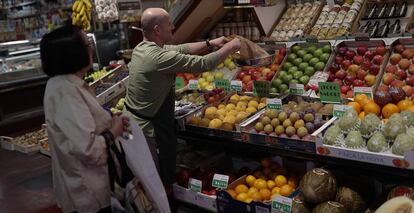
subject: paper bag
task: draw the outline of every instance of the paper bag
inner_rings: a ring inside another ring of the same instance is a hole
[[[263,58],[269,56],[269,55],[265,50],[255,43],[241,36],[235,35],[233,35],[228,37],[229,40],[236,38],[240,39],[241,45],[241,46],[240,50],[232,55],[233,58],[240,60],[248,60],[252,59]]]

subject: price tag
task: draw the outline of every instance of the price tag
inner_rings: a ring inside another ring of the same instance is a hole
[[[289,84],[289,94],[294,95],[303,95],[305,93],[304,86],[303,84]]]
[[[294,42],[303,41],[303,38],[299,37],[291,37],[289,41]]]
[[[317,71],[310,79],[308,83],[308,86],[318,86],[318,83],[321,82],[326,82],[329,76],[329,74],[325,72],[319,71]]]
[[[285,197],[281,196],[276,196],[272,198],[272,205],[271,203],[272,208],[272,212],[283,213],[290,213],[292,208],[292,199],[290,198]]]
[[[184,88],[183,87],[185,86],[185,82],[183,78],[181,77],[176,77],[175,84],[176,91],[178,89]]]
[[[227,91],[231,90],[230,89],[230,84],[228,80],[224,79],[219,79],[214,81],[215,87],[216,88],[221,88]]]
[[[241,81],[234,80],[230,82],[230,89],[234,91],[241,92],[242,92],[242,81]]]
[[[308,36],[306,37],[305,38],[306,42],[309,43],[318,43],[318,40],[316,36]]]
[[[281,99],[273,98],[267,98],[266,103],[267,101],[267,109],[271,109],[280,110],[282,109],[282,103]]]
[[[342,117],[345,112],[349,109],[353,107],[347,105],[343,105],[335,104],[333,108],[333,116],[338,117]]]
[[[197,90],[198,88],[198,80],[190,80],[188,86],[189,89],[192,90]]]
[[[190,178],[189,181],[189,189],[195,192],[201,192],[202,186],[202,181],[196,179]]]
[[[230,176],[218,174],[214,174],[214,176],[212,182],[212,186],[217,188],[226,189],[228,185],[229,177]]]
[[[354,87],[353,89],[354,93],[354,97],[358,94],[365,94],[370,98],[374,97],[373,96],[372,88],[370,87]]]
[[[266,81],[253,81],[253,92],[254,96],[263,97],[267,97],[269,95],[270,89],[270,82]]]
[[[321,102],[326,103],[341,103],[341,95],[340,88],[339,84],[331,82],[320,82],[318,83],[319,87],[320,95]]]
[[[370,39],[368,33],[356,33],[354,34],[355,40],[356,41],[370,41]]]

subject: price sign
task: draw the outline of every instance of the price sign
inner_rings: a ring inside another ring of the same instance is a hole
[[[306,42],[309,43],[318,43],[318,41],[317,37],[313,36],[309,36],[305,37]]]
[[[262,97],[267,97],[269,95],[270,89],[270,82],[266,81],[253,81],[253,93],[255,96]]]
[[[201,192],[202,186],[202,181],[196,179],[190,178],[189,181],[189,189],[196,192]]]
[[[188,86],[189,89],[192,90],[197,90],[198,88],[198,80],[190,80]]]
[[[318,83],[319,87],[320,95],[321,102],[326,103],[341,103],[341,95],[340,88],[339,84],[331,82],[320,82]]]
[[[175,82],[175,87],[176,89],[180,89],[184,87],[185,86],[185,82],[183,78],[181,77],[176,77]]]
[[[354,34],[355,40],[356,41],[370,41],[370,39],[368,33],[356,33]]]
[[[345,112],[349,109],[353,107],[347,105],[343,105],[335,104],[333,108],[333,116],[338,117],[342,117]]]
[[[280,110],[282,109],[282,103],[281,99],[273,98],[267,98],[266,103],[267,101],[267,109],[271,109]]]
[[[368,96],[370,98],[374,97],[373,96],[372,88],[370,87],[354,87],[353,89],[354,93],[354,97],[358,94],[364,94]]]
[[[289,84],[289,94],[294,95],[303,95],[305,93],[304,86],[303,84]]]
[[[230,82],[230,89],[234,91],[241,92],[242,92],[242,81],[241,81],[234,80]]]
[[[215,87],[216,88],[221,88],[227,91],[231,90],[230,89],[230,84],[228,80],[224,79],[219,79],[214,81]]]
[[[217,188],[226,189],[228,185],[229,177],[230,176],[218,174],[214,174],[214,176],[212,182],[212,186]]]
[[[292,199],[290,198],[285,197],[281,196],[276,196],[272,198],[271,208],[272,206],[272,212],[285,213],[290,213],[292,208]]]

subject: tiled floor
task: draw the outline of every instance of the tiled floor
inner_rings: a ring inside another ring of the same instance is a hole
[[[38,154],[27,155],[14,151],[7,151],[0,149],[0,212],[9,213],[23,213],[42,212],[46,213],[59,212],[61,211],[56,207],[53,196],[52,180],[50,159],[44,155]]]

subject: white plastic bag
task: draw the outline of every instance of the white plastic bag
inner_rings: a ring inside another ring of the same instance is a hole
[[[166,193],[153,160],[144,135],[141,129],[134,119],[130,117],[130,127],[132,131],[132,139],[128,140],[123,138],[119,138],[119,140],[122,144],[125,153],[126,159],[128,166],[132,172],[140,181],[146,193],[154,203],[155,207],[159,212],[164,213],[171,213]]]
[[[96,10],[99,21],[104,22],[110,22],[118,20],[119,16],[118,15],[118,11],[117,4],[116,0],[95,0]]]

